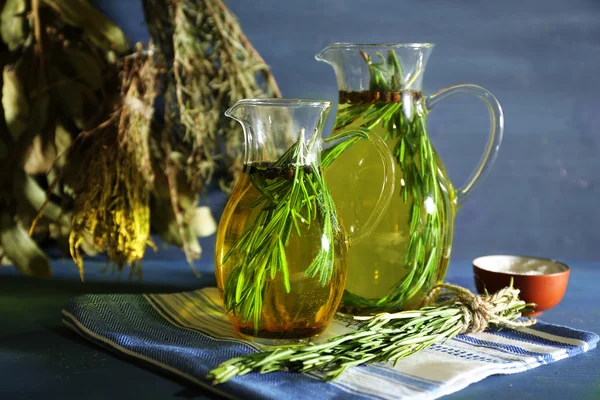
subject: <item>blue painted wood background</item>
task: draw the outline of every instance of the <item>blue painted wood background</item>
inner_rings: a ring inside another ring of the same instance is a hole
[[[501,102],[505,115],[505,134],[498,158],[491,172],[457,216],[453,258],[466,259],[489,253],[515,253],[557,258],[566,261],[600,261],[600,99],[600,0],[495,1],[371,0],[231,1],[226,2],[237,16],[245,33],[270,66],[286,97],[309,97],[336,100],[336,83],[332,67],[314,60],[314,54],[327,44],[338,41],[383,43],[431,41],[436,44],[424,77],[425,94],[456,83],[473,83],[489,89]],[[459,97],[439,106],[429,117],[429,131],[457,187],[465,181],[478,161],[486,140],[489,119],[484,105],[474,98]],[[132,41],[147,41],[148,36],[138,0],[96,0],[99,7],[124,29]],[[333,109],[327,122],[330,129],[335,113]]]

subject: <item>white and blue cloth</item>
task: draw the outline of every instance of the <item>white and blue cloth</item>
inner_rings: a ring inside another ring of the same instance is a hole
[[[320,373],[307,374],[284,372],[265,374],[252,373],[242,377],[237,377],[222,385],[214,386],[205,378],[208,372],[222,362],[260,349],[260,345],[244,340],[237,335],[223,310],[221,300],[216,288],[206,288],[197,291],[173,294],[134,295],[130,294],[98,295],[85,295],[73,299],[62,312],[63,322],[73,330],[95,343],[142,363],[171,373],[230,398],[293,399],[434,399],[460,390],[491,375],[517,373],[580,354],[594,348],[600,338],[596,334],[541,322],[529,328],[509,329],[459,336],[443,344],[439,344],[398,362],[396,366],[381,364],[351,368],[335,381],[326,383],[319,381]],[[334,320],[320,341],[350,330],[345,321]]]

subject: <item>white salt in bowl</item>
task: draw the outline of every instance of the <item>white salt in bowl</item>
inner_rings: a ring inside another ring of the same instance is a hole
[[[477,258],[473,260],[473,269],[476,288],[481,295],[486,292],[493,293],[509,285],[512,277],[514,287],[520,290],[519,297],[526,302],[537,304],[527,316],[536,316],[560,303],[566,291],[570,270],[566,264],[553,260],[535,257],[511,255],[490,255]]]

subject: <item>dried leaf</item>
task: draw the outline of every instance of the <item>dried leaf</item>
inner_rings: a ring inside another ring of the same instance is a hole
[[[120,54],[125,54],[128,50],[130,46],[126,37],[122,30],[114,24],[86,0],[42,0],[42,2],[52,8],[61,15],[62,20],[68,24],[83,29],[86,36],[88,36],[93,44],[108,51],[112,50]]]
[[[44,216],[54,222],[66,227],[70,227],[70,220],[61,208],[52,202],[49,202],[46,192],[32,177],[27,175],[23,170],[15,170],[13,173],[13,194],[15,199],[21,204],[28,204],[36,213],[41,210]]]
[[[45,74],[38,70],[34,71],[35,75],[30,82],[31,88],[28,94],[28,102],[30,105],[30,117],[28,129],[31,135],[43,134],[49,119],[49,111],[51,104],[51,99]],[[43,142],[47,142],[45,134],[43,137]]]
[[[55,146],[51,143],[44,143],[45,141],[39,133],[33,139],[24,163],[23,168],[26,173],[30,175],[44,174],[52,167],[57,155]]]
[[[0,210],[0,241],[5,254],[14,264],[19,271],[28,276],[43,278],[48,278],[52,275],[49,261],[46,255],[38,246],[22,227],[16,224],[13,217],[4,210]]]
[[[197,207],[191,225],[193,226],[195,233],[198,237],[207,237],[216,233],[217,229],[217,225],[215,220],[209,207],[205,206]]]
[[[67,152],[73,141],[70,132],[60,122],[56,122],[54,136],[54,142],[56,153],[57,158],[55,161],[55,165],[60,168],[63,167],[66,160]]]
[[[73,69],[76,73],[75,77],[83,82],[92,90],[96,90],[100,88],[102,84],[102,72],[98,63],[89,52],[80,49],[68,47],[63,49],[63,53],[65,54],[66,58]]]
[[[15,66],[6,65],[3,70],[2,105],[4,112],[5,121],[9,132],[15,141],[27,131],[30,114],[29,106],[26,98],[26,94],[18,76]]]
[[[23,45],[28,35],[28,27],[26,17],[27,5],[25,0],[6,0],[6,1],[0,15],[0,34],[3,40],[7,45],[10,51],[14,51]]]
[[[47,69],[49,78],[52,97],[59,109],[72,119],[78,128],[83,130],[91,128],[87,122],[84,111],[84,98],[77,81],[64,74],[54,65],[50,65]]]

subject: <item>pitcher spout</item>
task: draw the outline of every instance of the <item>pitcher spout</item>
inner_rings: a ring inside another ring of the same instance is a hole
[[[270,99],[242,99],[225,111],[225,115],[237,121],[242,125],[245,137],[245,162],[249,164],[260,162],[275,162],[295,143],[302,143],[302,159],[307,162],[317,162],[321,144],[321,137],[323,126],[331,105],[329,101],[306,99],[291,99],[274,98]]]

